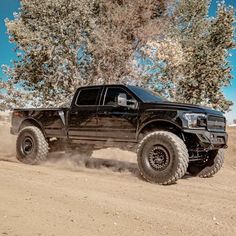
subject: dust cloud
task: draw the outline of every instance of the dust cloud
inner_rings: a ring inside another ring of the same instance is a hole
[[[47,161],[43,165],[66,169],[74,171],[80,171],[85,168],[92,169],[96,169],[104,171],[126,173],[130,173],[136,176],[139,176],[138,166],[135,162],[126,161],[134,154],[130,153],[125,153],[127,160],[123,154],[123,160],[114,159],[114,155],[111,154],[119,151],[123,152],[118,149],[107,149],[109,150],[104,149],[104,150],[95,151],[90,158],[77,154],[73,154],[61,152],[50,153]],[[109,152],[109,155],[106,153]]]
[[[3,122],[1,120],[0,125],[0,160],[12,161],[12,162],[16,161],[15,156],[15,150],[16,136],[11,135],[10,132],[10,127],[9,123]]]

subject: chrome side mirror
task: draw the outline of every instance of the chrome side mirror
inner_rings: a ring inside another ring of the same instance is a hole
[[[124,93],[120,93],[118,96],[118,105],[121,106],[127,107],[127,95]]]

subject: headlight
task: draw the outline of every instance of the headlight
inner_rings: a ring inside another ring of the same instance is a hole
[[[206,128],[206,117],[208,117],[204,114],[200,113],[185,113],[183,116],[184,118],[187,122],[187,128],[200,129],[204,128],[205,126]]]

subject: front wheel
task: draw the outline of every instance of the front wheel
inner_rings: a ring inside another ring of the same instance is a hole
[[[40,129],[34,126],[29,126],[24,128],[19,132],[16,143],[16,156],[19,161],[24,163],[33,165],[34,164],[38,164],[43,161],[47,160],[48,148],[48,144],[43,134]]]
[[[138,157],[138,163],[139,169],[141,174],[147,181],[165,185],[175,183],[179,179],[183,177],[187,170],[189,159],[188,151],[184,142],[176,135],[167,131],[157,131],[147,135],[140,143],[138,147],[137,153]]]
[[[204,161],[198,162],[194,162],[189,165],[188,170],[189,173],[194,176],[198,176],[202,178],[206,178],[211,177],[217,173],[222,167],[224,162],[224,151],[222,150],[214,150],[209,152],[207,157]]]

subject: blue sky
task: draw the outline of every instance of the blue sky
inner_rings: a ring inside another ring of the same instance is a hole
[[[0,7],[0,65],[5,64],[10,64],[10,61],[14,59],[16,55],[14,51],[14,45],[9,43],[5,25],[4,20],[7,16],[9,19],[13,19],[13,12],[18,12],[19,4],[19,0],[1,0]],[[231,64],[234,66],[232,74],[234,78],[230,87],[224,89],[224,93],[228,99],[232,100],[235,104],[232,108],[232,111],[227,114],[226,115],[229,121],[231,121],[236,118],[236,51],[235,49],[232,53],[232,57],[230,58]],[[217,0],[213,0],[211,6],[210,11],[210,15],[215,15],[217,4]],[[236,1],[234,0],[225,0],[226,4],[234,6],[236,9]],[[0,68],[0,77],[4,77],[4,74],[3,76],[2,71]]]

